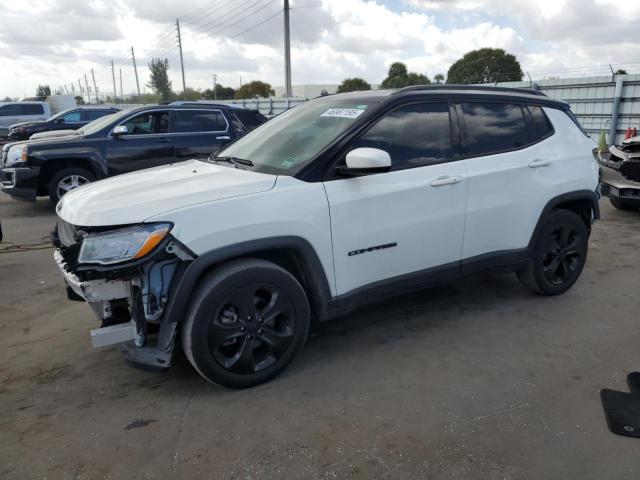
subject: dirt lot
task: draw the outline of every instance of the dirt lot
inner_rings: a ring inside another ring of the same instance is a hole
[[[640,369],[640,213],[618,212],[603,201],[603,218],[593,231],[587,268],[576,286],[564,296],[549,299],[533,295],[519,285],[514,276],[483,275],[372,306],[349,317],[316,327],[303,353],[282,377],[264,386],[244,391],[227,390],[206,384],[180,356],[175,367],[164,375],[139,371],[124,364],[117,349],[92,350],[87,330],[97,326],[87,306],[67,299],[49,249],[0,254],[0,477],[13,479],[50,478],[216,478],[252,479],[353,478],[417,479],[423,478],[596,479],[640,478],[640,439],[615,436],[607,430],[598,394],[602,387],[625,389],[625,374]],[[21,244],[36,243],[51,230],[55,217],[46,201],[30,204],[16,202],[0,195],[0,216],[7,241]]]

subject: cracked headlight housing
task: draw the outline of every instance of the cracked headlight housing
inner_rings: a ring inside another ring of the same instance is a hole
[[[133,227],[129,227],[103,233],[86,235],[83,240],[78,259],[78,263],[85,264],[91,264],[110,265],[142,258],[153,250],[168,234],[172,226],[171,224],[146,224]]]

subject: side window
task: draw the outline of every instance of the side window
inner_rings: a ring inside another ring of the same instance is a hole
[[[529,143],[527,128],[521,107],[515,104],[471,102],[461,104],[464,119],[465,131],[465,148],[467,156],[479,156],[498,153],[519,148]]]
[[[25,105],[20,105],[21,109],[21,115],[42,115],[44,114],[44,110],[42,105],[38,104],[23,104]]]
[[[81,121],[81,113],[78,109],[77,111],[73,111],[68,113],[61,118],[63,118],[65,123],[76,123]]]
[[[233,125],[235,130],[239,132],[243,132],[247,130],[246,128],[240,120],[236,115],[235,113],[231,112],[229,115],[230,120]]]
[[[390,112],[358,139],[353,144],[353,148],[368,147],[382,149],[389,153],[392,163],[392,170],[420,167],[444,162],[449,160],[453,157],[448,103],[430,103],[410,105]]]
[[[171,130],[176,133],[193,133],[216,132],[222,132],[227,130],[228,126],[224,116],[220,111],[213,110],[209,111],[205,110],[174,110],[175,117],[174,128]]]
[[[10,105],[1,106],[0,109],[0,116],[16,116],[21,115],[21,110],[18,105],[14,104],[10,104]]]
[[[535,141],[545,138],[553,134],[553,128],[550,123],[542,108],[538,106],[527,106],[528,110],[531,116],[531,124],[533,136]]]
[[[168,133],[169,117],[168,112],[160,111],[142,113],[131,118],[122,123],[121,125],[127,126],[129,135],[134,135],[155,134]]]
[[[82,120],[83,121],[89,122],[95,120],[104,116],[112,112],[101,110],[83,110],[81,114]]]
[[[247,130],[252,130],[263,123],[262,115],[253,111],[247,110],[243,110],[239,109],[232,114],[237,116],[241,123],[245,126]]]

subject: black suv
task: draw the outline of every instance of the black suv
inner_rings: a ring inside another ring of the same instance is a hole
[[[204,158],[267,120],[262,114],[238,106],[200,102],[174,102],[170,104],[142,107],[126,110],[101,118],[79,129],[77,136],[34,140],[5,144],[0,159],[0,189],[16,199],[35,200],[36,196],[49,196],[54,205],[69,190],[98,179],[193,158]]]
[[[15,124],[10,127],[8,137],[12,141],[27,140],[34,134],[48,131],[61,130],[76,130],[101,117],[118,112],[120,109],[113,107],[103,107],[83,106],[69,109],[61,112],[43,121],[27,122]]]

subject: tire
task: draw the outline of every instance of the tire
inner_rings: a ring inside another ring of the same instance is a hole
[[[609,197],[610,202],[616,209],[625,211],[636,210],[636,208],[635,207],[624,202],[617,198]]]
[[[535,240],[530,260],[526,267],[517,273],[519,280],[526,286],[535,292],[543,295],[552,296],[564,293],[576,282],[582,271],[586,260],[588,248],[588,234],[587,229],[582,219],[572,211],[559,209],[551,212],[544,221]]]
[[[69,167],[58,171],[52,176],[49,182],[48,189],[49,197],[52,203],[56,205],[62,196],[67,192],[87,183],[89,183],[95,180],[94,175],[89,171],[85,169],[77,167]],[[63,184],[67,186],[66,191],[64,187],[62,187]]]
[[[230,388],[246,388],[269,381],[283,371],[303,347],[308,334],[310,322],[310,309],[307,297],[303,288],[293,275],[277,265],[267,261],[256,259],[239,259],[221,266],[200,281],[191,300],[181,330],[181,339],[184,352],[192,365],[207,381]]]

